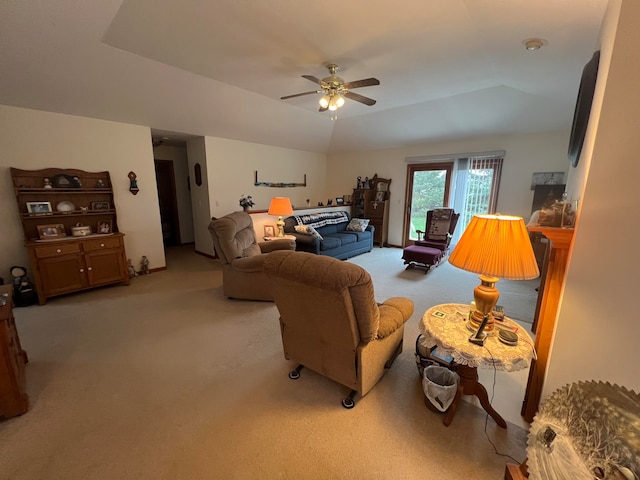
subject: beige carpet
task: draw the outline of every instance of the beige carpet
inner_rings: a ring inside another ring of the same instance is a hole
[[[499,479],[510,459],[497,455],[484,434],[486,414],[471,403],[462,403],[450,427],[442,426],[442,416],[426,408],[413,354],[421,312],[437,303],[469,300],[478,277],[445,264],[425,276],[421,271],[404,271],[400,249],[385,248],[351,259],[371,271],[379,301],[398,294],[414,299],[417,311],[406,326],[404,351],[377,386],[350,411],[340,406],[347,389],[305,369],[300,380],[290,381],[286,373],[295,366],[283,359],[275,304],[226,300],[221,293],[221,273],[217,262],[192,253],[189,247],[169,250],[167,271],[133,279],[131,286],[110,287],[51,300],[47,305],[15,309],[19,334],[30,359],[26,376],[31,408],[24,416],[0,421],[0,479],[338,479]],[[507,313],[529,322],[535,306],[535,282],[499,282]],[[505,373],[497,376],[494,405],[507,420],[523,425],[517,415],[523,398],[522,380]],[[485,430],[500,452],[524,460],[527,430],[513,424],[503,431],[489,418]],[[493,372],[483,372],[483,381],[492,395]]]

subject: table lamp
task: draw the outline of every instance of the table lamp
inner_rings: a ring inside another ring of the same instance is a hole
[[[477,329],[487,314],[489,318],[484,331],[489,333],[494,327],[493,310],[499,298],[499,291],[494,287],[500,278],[512,280],[527,280],[539,277],[539,271],[527,229],[522,217],[501,215],[475,215],[470,222],[450,256],[449,263],[459,268],[479,274],[481,283],[473,290],[476,309],[470,317],[470,327]]]
[[[270,204],[268,212],[269,215],[279,216],[277,223],[278,232],[277,237],[284,237],[284,223],[283,216],[293,215],[293,211],[291,203],[288,197],[273,197]]]

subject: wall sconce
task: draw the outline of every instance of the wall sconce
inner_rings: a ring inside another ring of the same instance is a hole
[[[133,171],[129,171],[128,177],[130,180],[130,185],[129,189],[132,194],[135,195],[139,192],[139,189],[137,185],[137,179],[136,181],[137,176]]]

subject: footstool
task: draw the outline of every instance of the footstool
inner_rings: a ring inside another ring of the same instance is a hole
[[[441,250],[433,247],[423,246],[418,244],[414,245],[408,246],[403,249],[403,259],[405,264],[407,264],[406,270],[416,267],[426,268],[425,273],[428,273],[431,266],[437,266],[446,255],[446,251]]]

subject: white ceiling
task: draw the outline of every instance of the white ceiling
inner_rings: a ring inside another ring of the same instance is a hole
[[[0,5],[0,103],[148,126],[157,134],[207,135],[320,152],[335,152],[387,148],[439,140],[483,135],[547,131],[570,127],[581,71],[595,49],[607,0],[393,0],[352,0],[336,3],[299,0],[105,0],[89,2],[74,0],[1,0]],[[280,101],[279,97],[314,90],[316,85],[300,75],[326,76],[328,63],[340,64],[339,74],[346,82],[375,76],[382,84],[354,91],[378,101],[371,107],[348,100],[333,122],[330,112],[318,112],[318,94]],[[527,52],[522,40],[538,36],[548,43],[539,51]]]

